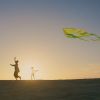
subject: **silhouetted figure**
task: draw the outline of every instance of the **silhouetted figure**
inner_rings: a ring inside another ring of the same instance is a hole
[[[17,81],[17,79],[18,77],[21,81],[21,76],[18,75],[18,74],[20,71],[18,66],[18,62],[20,61],[16,60],[16,56],[14,59],[15,64],[10,64],[10,65],[15,67],[14,76]]]
[[[39,71],[38,70],[34,70],[34,67],[30,67],[32,68],[31,79],[32,81],[34,79],[35,81],[35,72]]]

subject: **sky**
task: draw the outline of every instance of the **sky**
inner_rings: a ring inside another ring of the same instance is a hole
[[[69,27],[81,28],[93,33],[100,35],[100,0],[0,0],[0,80],[14,80],[14,75],[13,77],[14,69],[10,64],[14,64],[13,58],[15,57],[19,60],[20,76],[21,74],[23,80],[31,79],[31,69],[32,65],[36,70],[38,70],[35,74],[36,79],[45,79],[49,80],[62,79],[69,79],[92,78],[99,78],[100,76],[100,42],[92,42],[94,41],[89,42],[76,39],[72,39],[66,38],[63,32],[63,28],[71,28]]]

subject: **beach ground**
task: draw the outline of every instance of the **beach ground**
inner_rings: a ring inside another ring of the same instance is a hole
[[[34,81],[28,80],[23,80],[19,81],[11,80],[1,80],[0,83],[0,100],[100,100],[100,79],[83,79],[79,80],[32,80]]]

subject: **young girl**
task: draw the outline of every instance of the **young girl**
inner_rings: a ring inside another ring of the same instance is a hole
[[[21,81],[21,76],[18,75],[18,74],[20,71],[18,66],[18,62],[20,61],[16,60],[16,56],[14,59],[15,64],[10,64],[10,65],[15,67],[14,76],[17,81],[17,79],[18,77]]]

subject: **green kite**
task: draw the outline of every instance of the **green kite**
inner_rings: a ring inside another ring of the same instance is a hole
[[[71,38],[75,38],[87,41],[92,40],[90,41],[95,41],[100,40],[100,36],[96,35],[97,34],[90,33],[82,29],[78,28],[64,28],[63,30],[65,35],[67,36],[65,37]]]

